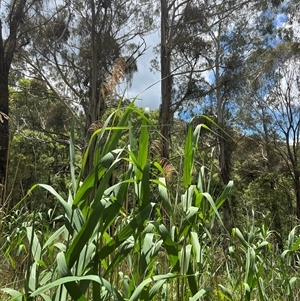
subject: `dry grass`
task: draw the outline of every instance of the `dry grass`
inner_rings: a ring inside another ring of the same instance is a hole
[[[124,79],[125,75],[126,61],[122,58],[120,58],[116,60],[115,64],[114,64],[110,75],[102,85],[100,90],[101,92],[101,97],[104,99],[113,94],[118,84]]]

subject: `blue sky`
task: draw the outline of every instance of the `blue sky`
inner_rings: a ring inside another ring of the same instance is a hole
[[[160,34],[159,30],[153,33],[149,35],[145,38],[148,48],[144,55],[139,58],[137,62],[138,68],[138,72],[135,73],[133,78],[131,87],[126,87],[126,85],[121,85],[121,91],[126,90],[125,95],[126,98],[133,98],[137,96],[136,105],[142,107],[148,107],[151,109],[158,109],[161,102],[160,87],[160,73],[156,72],[150,71],[150,62],[155,56],[152,49],[160,43]],[[277,27],[281,27],[286,21],[286,15],[283,14],[279,14],[273,24]],[[211,77],[210,80],[214,80]]]
[[[273,23],[275,27],[281,27],[287,20],[287,18],[285,14],[279,14],[276,18]]]
[[[132,87],[127,87],[124,85],[120,85],[123,92],[126,87],[125,97],[128,98],[133,98],[138,96],[136,103],[137,106],[144,107],[148,107],[151,109],[158,109],[161,102],[160,89],[160,73],[150,71],[150,62],[155,56],[152,49],[160,43],[160,39],[159,32],[155,32],[145,38],[148,48],[144,55],[139,58],[137,62],[138,68],[138,72],[135,73],[132,82]]]

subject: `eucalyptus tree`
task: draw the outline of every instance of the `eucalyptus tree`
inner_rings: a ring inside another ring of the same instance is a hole
[[[175,95],[174,108],[185,113],[196,114],[207,109],[215,119],[219,127],[226,131],[228,126],[234,124],[234,117],[238,98],[246,84],[250,71],[246,69],[246,61],[253,50],[263,44],[267,44],[268,35],[263,35],[262,31],[272,22],[275,15],[267,13],[270,19],[262,18],[271,8],[262,1],[242,1],[238,3],[230,1],[216,1],[212,0],[205,3],[201,1],[190,1],[184,12],[186,26],[182,26],[183,43],[177,45],[173,60],[174,68],[180,75],[175,78]],[[219,164],[221,179],[225,184],[230,180],[230,153],[228,149],[231,139],[221,130],[219,134]],[[252,14],[248,15],[250,10]]]
[[[160,126],[161,124],[162,144],[162,148],[161,157],[169,159],[169,145],[171,138],[171,128],[174,112],[172,108],[173,98],[173,79],[172,58],[175,47],[178,43],[178,40],[181,39],[181,34],[178,30],[183,21],[183,16],[182,12],[189,2],[189,0],[183,1],[178,1],[160,0],[161,8],[161,17],[160,15],[161,26],[160,61],[161,87]]]
[[[266,11],[270,10],[271,2],[265,1],[242,1],[238,3],[230,1],[200,1],[196,0],[182,1],[170,1],[162,0],[161,5],[161,23],[160,66],[155,60],[153,66],[161,72],[162,95],[161,114],[162,134],[168,139],[170,135],[170,128],[166,125],[171,124],[173,115],[177,112],[193,114],[198,113],[203,106],[210,106],[209,111],[217,117],[217,121],[220,127],[224,127],[224,117],[228,114],[229,100],[235,98],[243,83],[243,64],[247,56],[253,49],[260,39],[260,26],[266,27],[261,15],[266,15]],[[222,180],[227,183],[230,177],[221,146],[220,156]],[[168,155],[168,149],[164,152]],[[249,16],[249,11],[253,12]]]
[[[257,47],[248,57],[245,64],[249,74],[243,97],[240,97],[241,105],[238,115],[239,119],[244,121],[244,128],[260,137],[261,145],[261,157],[264,161],[265,171],[268,175],[270,189],[275,190],[279,187],[286,190],[286,199],[279,201],[287,206],[291,206],[291,199],[295,198],[296,208],[296,215],[299,219],[299,172],[298,168],[299,154],[299,107],[297,98],[299,94],[298,74],[299,56],[299,44],[295,35],[294,27],[289,25],[293,23],[294,14],[289,14],[281,27],[270,29],[271,25],[268,29],[268,36],[272,38],[263,46]],[[273,214],[279,214],[278,207],[283,205],[278,202],[274,201],[271,209]],[[286,183],[282,184],[284,178],[290,178],[292,190]],[[292,7],[284,7],[283,13],[290,11]],[[273,40],[273,44],[269,42]]]
[[[202,17],[201,9],[194,11],[194,0],[178,1],[160,0],[161,12],[160,18],[161,28],[160,59],[160,65],[157,59],[152,60],[152,67],[160,72],[161,76],[161,95],[160,118],[162,141],[162,157],[169,159],[171,135],[171,131],[174,115],[178,110],[183,102],[195,95],[195,81],[193,75],[197,73],[203,72],[203,69],[197,69],[197,63],[200,52],[206,51],[209,47],[202,37],[198,36],[199,32],[195,33],[195,25]],[[184,91],[178,100],[178,88],[184,87]],[[197,50],[193,49],[193,46],[197,47]],[[188,57],[190,54],[193,58]],[[198,95],[199,89],[196,93]]]
[[[0,112],[1,116],[0,129],[0,191],[0,204],[2,204],[5,193],[5,187],[7,167],[7,160],[9,141],[8,113],[9,109],[9,89],[8,85],[9,73],[14,54],[17,48],[18,37],[22,21],[25,11],[25,7],[26,1],[15,1],[3,8],[1,4],[1,9],[7,9],[7,17],[5,18],[1,14],[0,25]],[[5,38],[5,25],[7,25],[8,36]]]
[[[270,127],[272,128],[274,149],[280,156],[285,164],[286,169],[292,181],[295,200],[295,212],[298,219],[300,219],[300,170],[299,166],[300,142],[300,105],[299,100],[300,92],[299,69],[300,65],[299,48],[299,43],[285,43],[279,47],[278,56],[273,59],[273,74],[268,73],[270,78],[272,76],[274,83],[267,94],[265,96],[265,100],[263,108],[271,117]],[[270,163],[272,162],[269,157]]]
[[[38,15],[40,10],[43,5],[43,1],[35,0],[13,0],[9,1],[0,1],[0,10],[1,14],[0,19],[0,205],[4,202],[8,160],[9,136],[9,127],[8,123],[9,113],[9,79],[11,68],[16,56],[21,50],[29,44],[28,33],[33,29],[30,24],[30,20]]]
[[[72,0],[59,2],[56,6],[49,6],[49,10],[45,10],[41,16],[32,22],[38,26],[47,18],[55,13],[55,15],[41,30],[37,30],[32,36],[32,42],[28,51],[22,53],[22,57],[31,73],[45,81],[65,106],[76,116],[76,109],[84,113],[85,119],[83,131],[88,139],[89,131],[98,126],[107,107],[116,106],[116,85],[125,80],[130,80],[132,74],[137,70],[136,59],[145,52],[146,46],[144,36],[151,28],[153,24],[151,10],[153,4],[149,1],[96,1],[92,0],[88,1]]]
[[[169,55],[160,57],[164,60],[169,59],[169,71],[162,76],[162,80],[170,73],[168,87],[170,99],[164,102],[164,98],[162,95],[162,111],[165,115],[161,114],[161,124],[170,123],[171,117],[166,118],[167,113],[172,116],[176,113],[183,113],[183,117],[196,115],[207,111],[217,124],[218,135],[216,139],[218,164],[220,179],[223,184],[227,184],[231,177],[231,155],[235,144],[230,137],[230,133],[236,122],[235,116],[239,104],[238,100],[246,85],[250,70],[246,68],[246,62],[250,54],[256,49],[262,45],[266,47],[271,47],[274,35],[272,35],[277,11],[271,2],[265,1],[242,1],[238,2],[230,1],[202,1],[192,0],[178,2],[182,6],[177,10],[174,19],[170,13],[166,15],[168,19],[167,25],[171,34],[167,46]],[[224,220],[228,221],[229,208],[223,205]],[[178,4],[175,0],[172,5]]]
[[[284,120],[283,115],[293,115],[297,120],[295,107],[288,108],[286,100],[288,96],[285,83],[288,77],[290,87],[294,86],[295,74],[291,76],[290,70],[287,69],[289,62],[296,61],[299,46],[297,41],[298,13],[297,5],[298,1],[289,1],[285,3],[282,1],[272,1],[270,6],[266,6],[265,13],[259,16],[259,22],[260,26],[256,26],[255,31],[257,34],[255,46],[247,57],[244,64],[247,76],[247,80],[242,93],[238,98],[240,106],[236,113],[239,120],[238,124],[243,129],[244,133],[250,132],[259,136],[261,151],[261,158],[264,163],[261,170],[262,174],[267,174],[269,189],[274,190],[281,189],[285,191],[286,199],[279,202],[274,199],[270,205],[273,216],[279,214],[282,203],[289,207],[292,203],[293,195],[291,186],[296,186],[293,179],[290,183],[294,183],[290,186],[285,183],[288,177],[294,179],[292,170],[288,157],[292,156],[293,151],[286,151],[291,147],[285,142],[286,131],[281,128],[278,123],[279,119]],[[288,118],[281,124],[286,126],[286,130],[291,132],[296,131],[296,124],[292,125]],[[276,224],[280,219],[274,218],[276,228]],[[281,112],[277,109],[280,102]],[[287,74],[282,74],[283,68]],[[293,189],[296,195],[297,189]],[[290,142],[295,139],[290,138]],[[281,93],[277,93],[280,89]]]

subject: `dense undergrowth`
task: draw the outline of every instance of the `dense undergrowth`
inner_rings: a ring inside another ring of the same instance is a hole
[[[169,190],[171,165],[163,165],[161,160],[150,155],[149,130],[151,123],[145,113],[131,105],[123,112],[117,110],[111,114],[101,128],[94,132],[79,168],[75,165],[74,133],[70,138],[70,186],[65,189],[69,192],[67,200],[58,194],[51,186],[40,184],[33,186],[26,201],[38,189],[42,189],[57,199],[57,208],[47,211],[42,205],[31,213],[20,203],[8,212],[1,211],[1,263],[0,270],[1,300],[140,300],[297,300],[300,295],[299,282],[299,252],[300,238],[298,228],[292,229],[288,237],[282,238],[284,245],[278,245],[277,233],[269,229],[265,222],[257,226],[253,214],[243,228],[229,231],[224,228],[220,212],[233,184],[229,183],[217,198],[210,194],[210,170],[204,167],[197,170],[194,166],[194,157],[202,125],[198,125],[194,130],[189,125],[185,145],[182,150],[182,170],[176,171],[179,181]],[[95,148],[93,160],[93,170],[83,178],[90,148]],[[132,115],[138,115],[142,124],[137,138],[130,122]],[[124,145],[124,134],[128,140]],[[62,215],[56,216],[60,210]]]

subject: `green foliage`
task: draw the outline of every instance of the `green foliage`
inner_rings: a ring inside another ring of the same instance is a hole
[[[10,116],[11,126],[10,159],[7,190],[7,201],[6,206],[11,208],[21,199],[25,196],[32,185],[39,182],[47,183],[64,195],[65,191],[63,191],[68,182],[69,166],[69,153],[68,132],[65,128],[70,128],[72,117],[67,109],[55,98],[53,94],[42,81],[36,79],[32,80],[21,78],[14,89],[11,88],[11,95]],[[27,206],[32,209],[40,206],[41,203],[45,204],[47,209],[53,207],[53,198],[43,192],[35,194],[36,202],[32,198]],[[76,138],[79,131],[76,127]],[[78,138],[76,144],[78,145]]]
[[[10,76],[10,147],[8,177],[5,187],[0,183],[1,202],[0,271],[5,292],[16,300],[68,300],[295,300],[298,293],[300,192],[299,173],[299,129],[298,84],[299,46],[291,25],[298,23],[296,0],[279,6],[280,1],[252,1],[240,3],[208,1],[206,7],[195,1],[168,3],[169,17],[166,42],[171,64],[168,93],[174,101],[164,112],[137,109],[132,103],[125,109],[115,96],[115,88],[125,76],[128,81],[137,70],[136,59],[144,52],[142,44],[127,43],[146,27],[153,28],[159,11],[151,1],[134,2],[116,1],[109,7],[106,1],[91,1],[90,5],[76,1],[57,7],[44,7],[42,2],[32,2],[35,11],[22,17],[22,29],[15,31],[19,38],[17,58]],[[192,124],[171,117],[177,113],[186,118],[202,110],[210,117],[194,116]],[[170,159],[161,158],[162,142],[170,136]],[[158,131],[164,123],[172,124],[164,138]],[[8,3],[6,16],[14,16],[9,10],[18,7]],[[213,71],[214,77],[205,77],[201,70]],[[25,70],[32,79],[24,78],[20,70]],[[158,58],[153,67],[160,70]],[[14,44],[5,38],[5,45]],[[34,17],[38,10],[41,17]]]
[[[169,291],[170,295],[184,294],[186,299],[199,295],[198,291],[201,278],[199,271],[201,252],[199,230],[205,236],[205,223],[218,214],[218,207],[227,195],[226,190],[216,204],[207,192],[201,191],[191,183],[187,183],[187,190],[182,197],[179,221],[175,220],[174,209],[165,178],[159,175],[163,168],[157,163],[148,160],[149,130],[152,126],[147,113],[143,113],[132,104],[117,118],[122,109],[112,113],[102,127],[93,133],[90,144],[94,138],[96,143],[93,169],[87,177],[82,178],[88,155],[83,156],[80,174],[76,175],[74,165],[75,160],[74,133],[71,134],[70,145],[71,184],[68,198],[61,195],[52,187],[46,184],[35,184],[31,189],[32,195],[39,186],[58,200],[64,211],[64,224],[53,233],[42,230],[43,236],[38,228],[45,224],[35,223],[35,213],[30,223],[24,226],[21,242],[27,241],[27,261],[24,286],[18,296],[30,300],[40,295],[44,299],[62,300],[68,296],[75,300],[85,300],[91,298],[98,300],[106,300],[113,298],[120,300],[152,300]],[[135,137],[129,118],[136,113],[143,122],[139,138]],[[113,174],[121,165],[125,170],[119,181],[110,187],[109,181]],[[129,142],[120,149],[118,145],[124,131],[129,131]],[[185,164],[193,166],[193,154],[186,156]],[[159,197],[154,200],[151,192],[156,185]],[[193,144],[196,149],[197,136],[200,133],[197,128]],[[16,291],[3,289],[12,296],[17,296]],[[170,217],[172,226],[168,226],[165,214]],[[185,170],[185,178],[189,178],[190,168]],[[140,148],[133,146],[139,141]],[[129,210],[126,202],[131,203]],[[8,247],[7,254],[12,254]],[[206,212],[201,211],[205,206]]]
[[[196,183],[193,176],[201,126],[196,126],[195,131],[190,124],[183,155],[184,164],[181,187],[185,187],[179,199],[174,196],[164,175],[164,169],[158,162],[149,160],[149,131],[153,126],[146,111],[142,112],[132,104],[123,110],[119,108],[108,116],[102,127],[94,131],[78,172],[74,165],[76,159],[74,128],[70,137],[70,175],[68,193],[60,194],[49,184],[36,184],[30,190],[29,199],[41,190],[56,199],[63,214],[63,221],[56,226],[54,222],[62,217],[53,218],[52,210],[46,215],[42,213],[43,207],[26,214],[15,213],[18,218],[8,215],[2,224],[3,253],[10,266],[15,270],[19,255],[24,265],[18,275],[22,273],[25,280],[23,285],[3,287],[2,291],[13,300],[154,300],[255,300],[273,300],[285,298],[295,300],[298,277],[296,271],[299,265],[298,250],[300,239],[296,228],[291,231],[283,250],[276,250],[274,235],[264,224],[258,228],[253,222],[245,229],[233,228],[231,237],[218,234],[223,222],[219,213],[233,186],[231,181],[215,199],[210,193],[213,171],[203,167],[199,168]],[[89,147],[96,141],[92,172],[84,177]],[[130,121],[137,116],[142,125],[138,138]],[[116,181],[110,182],[116,172],[121,173]],[[124,133],[128,133],[128,140],[124,142]],[[224,248],[226,240],[229,248]]]
[[[230,255],[240,268],[238,271],[240,279],[238,279],[236,273],[234,275],[228,268],[228,278],[232,280],[232,289],[240,292],[241,300],[253,300],[255,295],[260,300],[278,300],[282,299],[289,300],[296,300],[299,290],[293,285],[299,279],[296,275],[296,271],[298,263],[292,267],[289,258],[299,258],[294,253],[298,246],[299,241],[294,241],[295,227],[290,233],[283,252],[276,246],[276,232],[269,230],[265,223],[262,223],[260,227],[255,226],[253,216],[253,222],[243,234],[237,227],[232,230],[233,241],[234,243],[229,249]]]

